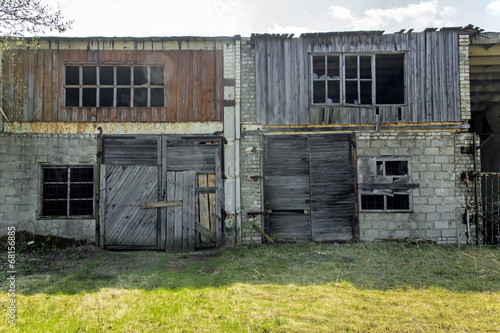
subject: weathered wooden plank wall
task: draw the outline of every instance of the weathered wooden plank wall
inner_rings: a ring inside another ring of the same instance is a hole
[[[158,222],[157,213],[157,209],[141,209],[140,204],[148,202],[157,202],[158,168],[153,166],[119,166],[107,165],[105,174],[106,190],[105,201],[103,206],[105,223],[104,226],[104,247],[109,248],[126,248],[135,247],[142,248],[157,249]]]
[[[265,208],[268,218],[266,228],[269,234],[278,236],[277,240],[295,241],[309,239],[317,241],[346,241],[354,238],[353,230],[353,217],[355,213],[355,187],[353,158],[352,135],[320,135],[300,136],[278,135],[265,137],[266,145],[264,167],[264,196]]]
[[[353,153],[350,136],[339,135],[335,136],[327,135],[309,136],[310,181],[311,191],[311,214],[312,240],[319,241],[343,240],[348,241],[354,239],[352,223],[355,212],[355,201]]]
[[[360,53],[364,52],[381,53],[402,52],[406,54],[405,60],[406,104],[401,106],[401,116],[387,114],[392,109],[385,108],[382,120],[389,122],[417,123],[432,122],[447,122],[460,121],[459,67],[458,30],[429,31],[418,33],[381,34],[380,32],[368,33],[306,34],[299,38],[283,35],[274,36],[268,35],[254,35],[256,62],[256,90],[258,121],[265,125],[351,124],[375,124],[376,107],[340,106],[325,107],[311,106],[310,95],[311,74],[310,53]]]
[[[219,121],[223,120],[223,55],[221,50],[175,50],[155,51],[125,50],[40,50],[36,51],[22,50],[5,52],[4,59],[14,59],[4,62],[4,82],[3,93],[9,100],[22,99],[22,108],[13,108],[4,102],[3,107],[11,121],[114,122],[150,122]],[[103,108],[87,107],[64,107],[64,86],[65,75],[64,67],[66,63],[81,64],[156,64],[165,66],[165,106],[148,108],[116,107]],[[14,85],[26,82],[27,91],[23,93]],[[17,80],[6,79],[14,70]]]

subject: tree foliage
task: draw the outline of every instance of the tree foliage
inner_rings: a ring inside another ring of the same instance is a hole
[[[73,21],[64,19],[59,8],[55,10],[49,6],[44,4],[39,0],[0,0],[0,35],[7,36],[20,36],[28,34],[36,35],[47,30],[52,31],[63,32],[70,28]]]

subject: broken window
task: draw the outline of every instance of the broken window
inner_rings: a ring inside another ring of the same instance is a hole
[[[94,209],[94,168],[86,166],[44,166],[42,169],[42,205],[41,216],[45,217],[54,216],[92,216]]]
[[[312,104],[319,104],[375,105],[396,104],[404,104],[404,54],[375,54],[349,55],[340,54],[336,55],[312,55]]]
[[[418,184],[411,184],[410,159],[406,158],[365,157],[358,160],[358,182],[361,210],[368,211],[407,212],[411,211],[412,189],[418,187]]]
[[[136,65],[132,66],[124,65],[69,65],[65,67],[65,106],[70,107],[163,107],[165,90],[164,85],[164,66],[154,66]]]

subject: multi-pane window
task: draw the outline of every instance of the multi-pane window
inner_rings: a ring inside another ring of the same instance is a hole
[[[42,203],[41,216],[45,217],[52,216],[89,216],[93,215],[94,207],[94,171],[93,167],[85,166],[42,166]]]
[[[375,105],[396,104],[404,104],[404,54],[364,54],[358,55],[337,54],[333,55],[312,55],[312,104],[319,104]]]
[[[401,184],[409,184],[410,177],[409,166],[409,160],[405,159],[387,158],[377,158],[376,163],[376,173],[375,177],[378,178],[369,192],[365,191],[361,191],[360,197],[362,210],[398,211],[410,211],[411,207],[411,190],[406,186],[401,186]]]
[[[70,107],[163,107],[165,98],[164,75],[164,66],[128,65],[67,65],[65,68],[65,106]]]

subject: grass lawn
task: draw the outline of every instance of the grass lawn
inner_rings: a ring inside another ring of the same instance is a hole
[[[0,295],[0,331],[7,332],[311,332],[500,332],[500,248],[488,248],[457,246],[411,245],[403,243],[314,244],[303,243],[276,247],[265,245],[179,255],[151,252],[110,252],[88,246],[63,250],[18,254],[16,285],[16,322],[14,326],[8,323],[8,306],[11,299],[8,295],[6,260],[2,258],[2,291]]]

